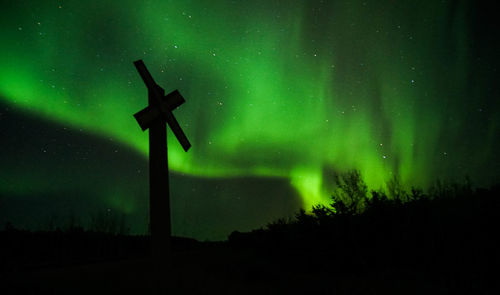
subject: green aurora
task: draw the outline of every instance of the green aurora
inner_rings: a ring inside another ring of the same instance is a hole
[[[316,203],[328,201],[332,187],[331,172],[359,169],[370,188],[382,188],[387,180],[397,175],[406,186],[428,186],[435,178],[456,179],[469,175],[476,184],[488,185],[498,180],[499,119],[498,86],[493,72],[498,64],[495,54],[472,45],[487,39],[475,36],[473,1],[143,1],[6,1],[1,12],[0,98],[6,104],[51,121],[124,144],[147,156],[147,136],[139,128],[132,115],[147,104],[146,89],[131,62],[142,58],[157,82],[168,91],[179,89],[187,102],[174,112],[194,147],[186,154],[169,131],[169,161],[171,170],[183,174],[207,178],[244,177],[285,177],[300,195],[306,208]],[[23,178],[32,187],[45,191],[43,175]]]

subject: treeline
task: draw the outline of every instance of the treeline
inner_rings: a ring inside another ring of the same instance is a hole
[[[285,268],[294,268],[313,272],[317,271],[348,272],[395,270],[424,270],[441,271],[447,273],[473,269],[485,276],[497,265],[499,251],[497,239],[497,232],[499,201],[499,186],[488,189],[473,189],[469,181],[459,184],[445,184],[438,182],[427,192],[414,188],[406,191],[397,179],[391,180],[387,186],[387,191],[369,191],[358,170],[336,175],[337,188],[332,194],[330,205],[315,205],[309,213],[304,210],[297,212],[294,218],[276,220],[265,227],[248,233],[233,232],[229,237],[229,243],[234,249],[249,248],[256,249]]]
[[[131,229],[126,213],[120,213],[110,209],[100,209],[90,214],[85,218],[78,216],[72,211],[71,211],[66,215],[52,213],[46,220],[41,220],[38,232],[49,232],[53,231],[72,232],[88,232],[103,233],[113,235],[126,235],[130,234]],[[9,228],[13,229],[17,227],[9,222],[6,223],[5,229]]]
[[[85,228],[79,218],[70,213],[63,221],[61,217],[52,216],[49,220],[48,224],[43,226],[43,230],[34,231],[18,228],[10,222],[5,223],[4,230],[0,230],[0,274],[27,269],[50,267],[129,259],[140,259],[150,257],[150,235],[130,235],[130,228],[124,214],[117,214],[108,210],[101,210],[91,215]],[[200,247],[200,243],[190,238],[172,237],[172,246],[174,251],[183,251]]]
[[[79,217],[71,213],[63,219],[62,216],[51,215],[46,223],[42,222],[42,230],[32,231],[17,227],[10,222],[6,222],[4,229],[0,231],[0,273],[16,271],[18,269],[24,269],[65,265],[142,257],[149,253],[149,242],[146,236],[129,236],[130,228],[124,214],[118,214],[109,210],[102,210],[90,215],[87,222],[83,223]]]

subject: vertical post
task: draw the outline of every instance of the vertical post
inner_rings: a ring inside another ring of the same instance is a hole
[[[168,159],[166,128],[166,122],[159,116],[149,128],[149,150],[150,194],[150,218],[151,246],[153,263],[166,267],[168,266],[171,249],[170,241],[171,233],[170,203],[169,196]],[[149,106],[157,106],[159,100],[150,93],[148,93]],[[163,96],[164,90],[158,87]]]

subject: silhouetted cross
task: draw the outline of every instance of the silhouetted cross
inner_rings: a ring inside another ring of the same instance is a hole
[[[172,113],[172,111],[185,102],[181,94],[176,90],[165,96],[165,90],[156,84],[142,60],[138,60],[133,62],[148,90],[148,106],[134,115],[142,130],[149,129],[150,200],[150,225],[152,254],[155,259],[163,261],[169,256],[170,250],[171,224],[169,194],[168,165],[168,157],[166,128],[165,123],[168,124],[185,151],[187,152],[191,145]]]

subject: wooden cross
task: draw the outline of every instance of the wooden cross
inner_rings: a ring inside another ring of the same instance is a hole
[[[166,128],[165,123],[168,124],[185,151],[187,152],[191,145],[172,113],[172,111],[185,102],[181,94],[176,90],[165,96],[165,90],[156,84],[142,60],[138,60],[133,62],[148,90],[148,106],[134,115],[142,130],[149,129],[149,156],[150,190],[150,224],[152,256],[155,260],[162,261],[166,261],[170,254],[171,224],[169,194],[168,159]]]

